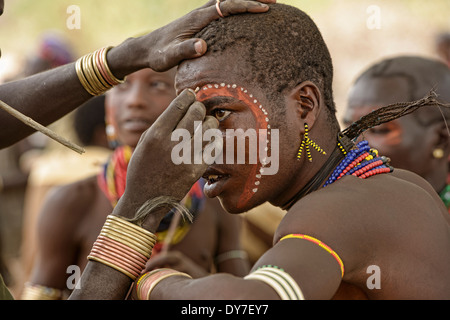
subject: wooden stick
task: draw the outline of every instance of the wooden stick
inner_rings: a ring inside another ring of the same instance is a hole
[[[163,242],[162,247],[160,252],[163,253],[168,251],[170,246],[181,217],[181,214],[177,211],[175,211],[172,218],[167,234]]]
[[[7,112],[21,121],[25,124],[46,135],[52,139],[73,150],[81,154],[85,153],[85,149],[79,146],[60,136],[51,130],[43,126],[29,117],[26,116],[17,110],[13,108],[1,100],[0,101],[0,107]]]

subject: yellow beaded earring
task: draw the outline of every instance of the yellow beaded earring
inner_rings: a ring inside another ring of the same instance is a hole
[[[317,151],[322,154],[326,155],[326,152],[312,140],[308,137],[309,131],[308,126],[305,122],[305,132],[299,148],[297,156],[297,160],[300,160],[303,152],[304,147],[305,148],[309,162],[312,162],[312,159],[310,147],[311,146]]]
[[[435,148],[437,149],[434,149],[432,154],[435,159],[440,159],[444,157],[444,150],[440,148]]]

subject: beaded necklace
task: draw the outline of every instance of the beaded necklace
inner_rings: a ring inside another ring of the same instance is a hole
[[[439,194],[440,197],[446,206],[450,213],[450,184],[448,185],[446,185],[446,186]]]
[[[353,148],[347,152],[341,147],[341,151],[345,154],[345,158],[339,163],[326,182],[323,186],[324,187],[335,182],[344,176],[351,175],[364,179],[374,175],[385,173],[392,172],[393,168],[388,164],[390,159],[384,156],[378,156],[378,151],[371,148],[366,140],[362,140]]]

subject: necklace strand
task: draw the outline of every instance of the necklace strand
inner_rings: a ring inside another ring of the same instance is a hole
[[[347,153],[345,157],[337,166],[323,186],[323,188],[333,183],[346,175],[352,175],[364,179],[374,175],[385,173],[392,172],[393,168],[389,164],[390,159],[384,156],[378,156],[378,151],[371,148],[366,140],[364,140],[359,142],[356,146]]]

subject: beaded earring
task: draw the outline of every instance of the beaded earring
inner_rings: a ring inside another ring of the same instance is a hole
[[[114,127],[112,124],[106,123],[106,133],[108,144],[111,149],[114,149],[119,146],[119,141],[118,143],[116,132]]]
[[[306,123],[304,124],[305,128],[305,132],[299,148],[297,156],[297,160],[301,160],[300,159],[302,155],[304,147],[305,148],[309,162],[312,162],[312,159],[310,147],[311,145],[315,150],[324,155],[326,155],[326,152],[312,140],[308,137],[309,133],[308,125]]]
[[[440,148],[437,148],[433,150],[432,154],[435,159],[440,159],[444,157],[444,150]]]

